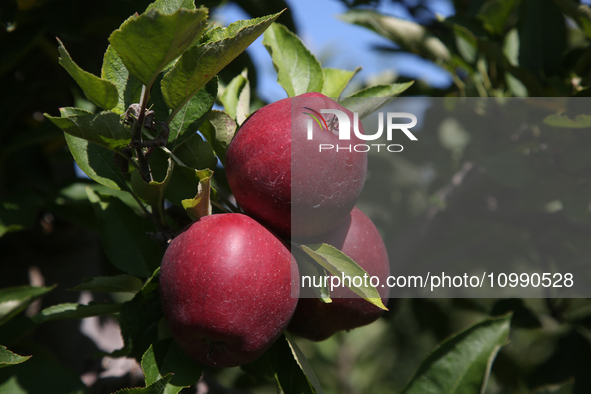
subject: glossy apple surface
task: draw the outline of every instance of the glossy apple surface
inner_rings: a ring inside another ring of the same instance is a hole
[[[289,322],[296,307],[299,290],[299,277],[297,265],[286,245],[265,227],[244,214],[217,214],[201,218],[173,240],[167,249],[162,262],[159,279],[161,300],[166,319],[175,340],[186,353],[202,364],[221,367],[230,367],[245,364],[259,357],[281,334]]]
[[[288,329],[290,332],[314,341],[323,341],[339,331],[348,330],[372,323],[383,314],[384,311],[361,298],[345,287],[337,287],[331,294],[332,303],[324,303],[317,298],[300,298],[298,305]],[[390,267],[386,248],[379,232],[371,220],[359,208],[354,208],[349,217],[335,229],[328,233],[305,241],[307,243],[327,243],[342,251],[354,260],[371,276],[377,276],[381,282],[377,289],[384,304],[388,303],[389,289],[386,284],[387,278],[390,274]]]
[[[349,117],[350,125],[354,125],[354,115],[333,100],[318,93],[308,93],[296,97],[284,99],[268,105],[255,112],[245,121],[236,134],[228,149],[226,157],[226,172],[229,184],[238,203],[245,212],[270,228],[283,237],[308,237],[324,233],[335,227],[346,218],[354,206],[364,185],[367,169],[367,155],[363,152],[356,152],[353,146],[363,143],[351,129],[351,139],[347,141],[339,140],[338,122],[333,121],[334,115],[329,113],[322,114],[321,109],[339,109]],[[310,120],[313,133],[312,139],[308,140],[308,124]],[[320,144],[331,145],[336,148],[320,150]],[[363,127],[359,123],[359,131],[363,134]]]

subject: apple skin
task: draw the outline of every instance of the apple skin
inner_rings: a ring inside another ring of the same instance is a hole
[[[228,148],[225,165],[228,182],[238,203],[245,212],[283,237],[309,237],[327,232],[343,221],[353,208],[364,185],[367,169],[367,153],[336,149],[319,151],[319,144],[324,144],[353,146],[364,142],[351,130],[351,140],[340,142],[337,131],[322,130],[317,122],[313,121],[313,140],[307,140],[307,126],[312,117],[306,113],[311,108],[320,113],[321,109],[339,109],[347,114],[352,126],[354,121],[353,113],[347,110],[331,99],[319,93],[307,93],[296,97],[283,99],[263,107],[251,115],[241,126]],[[332,118],[333,114],[322,114],[327,122]],[[363,127],[359,122],[359,131],[364,134]]]
[[[305,338],[315,341],[322,341],[343,330],[349,330],[372,323],[380,317],[384,311],[361,298],[346,287],[337,287],[331,293],[332,303],[325,303],[316,298],[300,298],[294,315],[288,327],[288,331]],[[359,208],[354,208],[349,217],[335,229],[329,233],[301,242],[305,244],[320,243],[327,243],[342,251],[351,258],[371,276],[377,276],[381,282],[377,289],[385,306],[388,302],[389,288],[385,283],[390,273],[390,267],[386,248],[379,232],[371,220]]]
[[[297,265],[286,245],[270,231],[246,215],[232,213],[210,215],[200,219],[173,240],[167,249],[162,262],[159,280],[161,301],[167,323],[174,339],[187,354],[202,364],[219,367],[231,367],[241,365],[255,360],[281,335],[293,315],[299,293],[299,275]]]

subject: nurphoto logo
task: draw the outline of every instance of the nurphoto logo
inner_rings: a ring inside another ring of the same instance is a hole
[[[318,124],[321,130],[326,130],[338,135],[339,141],[351,141],[351,129],[357,138],[364,141],[374,141],[380,138],[384,131],[384,112],[378,112],[378,131],[374,134],[364,134],[359,131],[359,116],[357,112],[353,112],[354,116],[352,128],[349,116],[343,111],[336,109],[321,109],[320,112],[308,107],[304,107],[304,114],[311,116],[307,123],[307,140],[313,140],[313,126],[315,121]],[[413,127],[417,124],[417,120],[416,116],[410,113],[402,112],[386,112],[386,138],[388,142],[393,141],[394,131],[399,130],[403,132],[411,141],[417,141],[416,137],[409,129]],[[380,151],[380,148],[384,148],[389,152],[397,153],[402,151],[404,147],[400,144],[394,144],[375,143],[371,144],[357,144],[353,145],[339,144],[319,144],[319,151],[330,150],[343,150],[361,152],[367,152],[373,149]],[[409,119],[410,123],[394,123],[394,120]],[[328,123],[321,114],[333,114]]]

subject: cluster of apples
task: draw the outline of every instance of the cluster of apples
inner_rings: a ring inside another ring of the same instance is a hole
[[[346,330],[372,323],[383,311],[343,287],[331,292],[332,303],[325,303],[317,298],[300,298],[300,276],[297,264],[285,239],[303,243],[327,243],[342,251],[354,260],[372,276],[378,276],[383,284],[390,271],[386,249],[378,231],[370,219],[354,206],[361,192],[367,171],[367,155],[353,150],[318,151],[319,143],[338,144],[338,121],[322,110],[336,109],[345,112],[353,125],[354,114],[320,93],[308,93],[303,95],[278,101],[256,111],[243,123],[229,146],[226,156],[226,174],[234,196],[245,214],[230,213],[205,216],[194,223],[171,242],[163,259],[159,279],[162,304],[171,333],[181,348],[202,364],[221,367],[238,366],[254,360],[266,351],[285,329],[303,337],[316,341],[323,340],[342,330]],[[379,292],[385,304],[388,297],[388,287],[378,287]],[[353,135],[351,145],[358,143]]]

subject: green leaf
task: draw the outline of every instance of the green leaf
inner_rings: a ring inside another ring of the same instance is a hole
[[[168,142],[169,146],[173,148],[191,138],[206,120],[210,111],[215,103],[218,89],[218,85],[217,78],[213,78],[190,99],[178,112],[169,125],[170,131]]]
[[[388,16],[373,11],[357,9],[346,12],[338,17],[346,22],[365,27],[392,41],[400,46],[402,50],[410,52],[435,62],[446,63],[451,60],[451,55],[447,47],[425,27],[417,23]]]
[[[168,165],[166,175],[162,181],[153,180],[148,183],[143,179],[139,171],[132,171],[131,178],[132,190],[139,198],[147,202],[152,208],[159,207],[164,199],[164,193],[171,178],[171,174],[173,169],[173,163],[171,158],[168,158]]]
[[[487,0],[482,6],[477,16],[483,23],[485,28],[494,35],[501,36],[504,32],[505,26],[510,15],[519,2],[519,0]]]
[[[359,119],[362,119],[366,116],[374,112],[391,101],[395,97],[399,95],[413,85],[414,81],[403,83],[396,83],[388,85],[379,85],[363,89],[341,100],[339,103],[351,111],[359,113]]]
[[[0,203],[0,237],[10,232],[19,231],[33,227],[38,219],[38,213],[44,202],[35,192],[28,190],[24,190],[8,197],[4,197]]]
[[[93,206],[97,220],[98,230],[102,240],[104,251],[109,259],[116,267],[129,274],[140,277],[149,277],[154,270],[159,266],[163,255],[163,249],[154,241],[148,237],[147,232],[155,230],[149,221],[136,215],[129,207],[116,197],[100,195],[87,187],[87,194]]]
[[[225,89],[220,98],[226,112],[240,125],[246,118],[250,111],[250,86],[248,78],[247,68],[245,68],[241,74],[232,79]]]
[[[122,308],[122,304],[108,303],[92,303],[85,305],[74,303],[66,303],[56,305],[43,309],[39,314],[35,315],[31,318],[37,324],[49,321],[75,319],[80,319],[88,317],[114,314],[119,312]]]
[[[312,283],[320,283],[322,286],[300,287],[300,298],[317,298],[326,303],[332,303],[332,299],[330,297],[330,290],[328,285],[328,281],[324,281],[321,279],[327,276],[325,269],[318,265],[308,254],[297,248],[292,248],[292,253],[297,262],[299,270],[300,277],[318,278]]]
[[[59,362],[55,358],[38,351],[30,360],[25,363],[15,365],[9,368],[0,368],[0,393],[21,394],[37,394],[56,393],[79,394],[88,393],[88,388],[80,379],[76,373]]]
[[[486,386],[492,363],[499,349],[507,343],[510,328],[511,314],[502,317],[489,319],[477,324],[445,341],[432,353],[425,359],[403,392],[403,394],[445,394],[449,393],[460,394],[469,394],[483,392]]]
[[[200,178],[197,193],[192,199],[185,199],[181,202],[183,207],[191,219],[195,221],[202,217],[207,216],[212,214],[212,209],[210,200],[211,186],[211,179],[214,173],[210,170],[205,170],[201,171],[196,171],[196,175]]]
[[[207,32],[199,45],[193,47],[184,53],[174,66],[164,77],[162,83],[162,91],[165,101],[169,108],[173,109],[173,116],[183,107],[185,103],[222,69],[249,46],[278,17],[280,13],[268,16],[245,21],[241,20],[233,23],[226,28],[217,27]]]
[[[575,393],[575,380],[576,379],[572,378],[567,381],[562,383],[545,385],[541,387],[536,388],[530,393],[535,394],[571,394]]]
[[[169,383],[173,376],[172,374],[168,374],[162,378],[146,387],[140,388],[127,388],[119,390],[114,394],[167,394],[172,392],[168,390],[169,386]]]
[[[296,96],[309,92],[322,92],[324,81],[324,74],[319,62],[315,57],[304,45],[298,37],[284,26],[275,22],[264,34],[263,43],[269,52],[272,58],[274,66],[278,74],[277,81],[285,90],[290,98]]]
[[[566,21],[560,9],[553,0],[522,0],[522,12],[518,26],[519,36],[521,44],[519,48],[519,65],[532,71],[537,75],[542,75],[546,77],[559,74],[562,66],[564,50],[567,46],[567,32]]]
[[[544,119],[544,123],[554,127],[569,128],[587,128],[591,127],[591,115],[576,115],[575,119],[571,119],[568,115],[563,115],[553,114],[548,116]]]
[[[324,82],[321,93],[329,97],[334,98],[338,98],[354,76],[361,70],[361,66],[352,71],[337,69],[323,68]]]
[[[253,362],[242,366],[242,369],[254,375],[258,375],[265,374],[273,376],[278,385],[280,394],[324,394],[318,381],[303,354],[299,349],[293,340],[284,333],[260,358]]]
[[[228,147],[234,136],[237,129],[237,124],[227,113],[222,111],[212,110],[209,114],[207,119],[200,130],[203,135],[213,148],[215,153],[218,157],[223,165],[225,164],[225,158]]]
[[[120,115],[113,112],[107,111],[96,114],[79,109],[61,108],[62,117],[55,117],[45,114],[47,118],[59,127],[66,133],[78,138],[82,138],[117,152],[128,145],[131,140],[130,132],[125,128],[121,122]]]
[[[201,178],[202,174],[210,170],[197,170],[176,164],[168,187],[165,194],[166,199],[173,204],[182,207],[183,205],[182,200],[191,199],[199,193]]]
[[[141,291],[136,294],[133,299],[123,304],[120,314],[121,333],[129,356],[141,361],[143,355],[151,344],[158,341],[158,328],[159,322],[163,317],[163,313],[160,301],[157,283],[158,269],[144,286]]]
[[[146,12],[152,9],[156,9],[160,11],[164,14],[171,14],[177,11],[178,9],[183,8],[190,10],[195,10],[196,8],[193,0],[157,0],[151,4],[147,7]]]
[[[173,152],[176,159],[180,160],[179,164],[196,170],[211,169],[215,168],[217,162],[210,144],[204,140],[199,134],[194,134],[182,144],[176,147]]]
[[[56,286],[48,287],[20,286],[16,287],[12,287],[0,289],[0,326],[14,317],[25,309],[34,301],[53,289]]]
[[[111,293],[136,293],[143,287],[143,282],[138,278],[132,275],[122,274],[122,275],[98,277],[89,278],[81,284],[69,290],[78,291],[108,292]]]
[[[12,352],[5,347],[0,344],[0,368],[2,368],[13,365],[22,363],[32,357],[30,356],[21,356]]]
[[[60,55],[59,62],[83,90],[87,98],[99,107],[108,110],[114,108],[118,103],[118,89],[112,82],[98,77],[90,73],[83,70],[77,65],[73,61],[60,40],[58,39],[59,45],[58,50]]]
[[[68,134],[64,134],[69,149],[76,162],[82,171],[90,178],[103,185],[116,190],[127,190],[126,181],[121,169],[114,165],[114,154],[117,154],[107,148],[89,141]]]
[[[301,245],[302,250],[329,272],[333,275],[338,277],[347,276],[351,278],[358,277],[362,278],[368,275],[366,271],[350,258],[341,251],[330,245],[326,244],[311,244],[307,245]],[[342,281],[346,284],[350,284],[353,286],[348,286],[352,291],[383,310],[388,310],[384,305],[378,292],[372,285],[364,286],[365,283],[358,287],[354,285],[353,280],[349,281]]]
[[[184,388],[194,385],[200,378],[202,374],[202,366],[195,361],[182,350],[171,337],[164,340],[153,343],[144,354],[141,361],[141,365],[145,376],[146,384],[150,385],[170,373],[174,375],[166,387],[165,393],[170,394],[175,394]]]
[[[111,82],[116,86],[118,94],[118,101],[116,106],[110,109],[117,114],[123,114],[132,103],[139,103],[141,97],[142,83],[130,74],[117,52],[111,45],[109,45],[103,58],[103,63],[101,73],[102,78]]]
[[[204,8],[194,10],[180,9],[172,14],[163,14],[153,7],[140,16],[130,18],[111,34],[109,41],[118,53],[129,72],[146,86],[150,87],[158,74],[168,65],[199,40],[206,28],[208,11]]]

